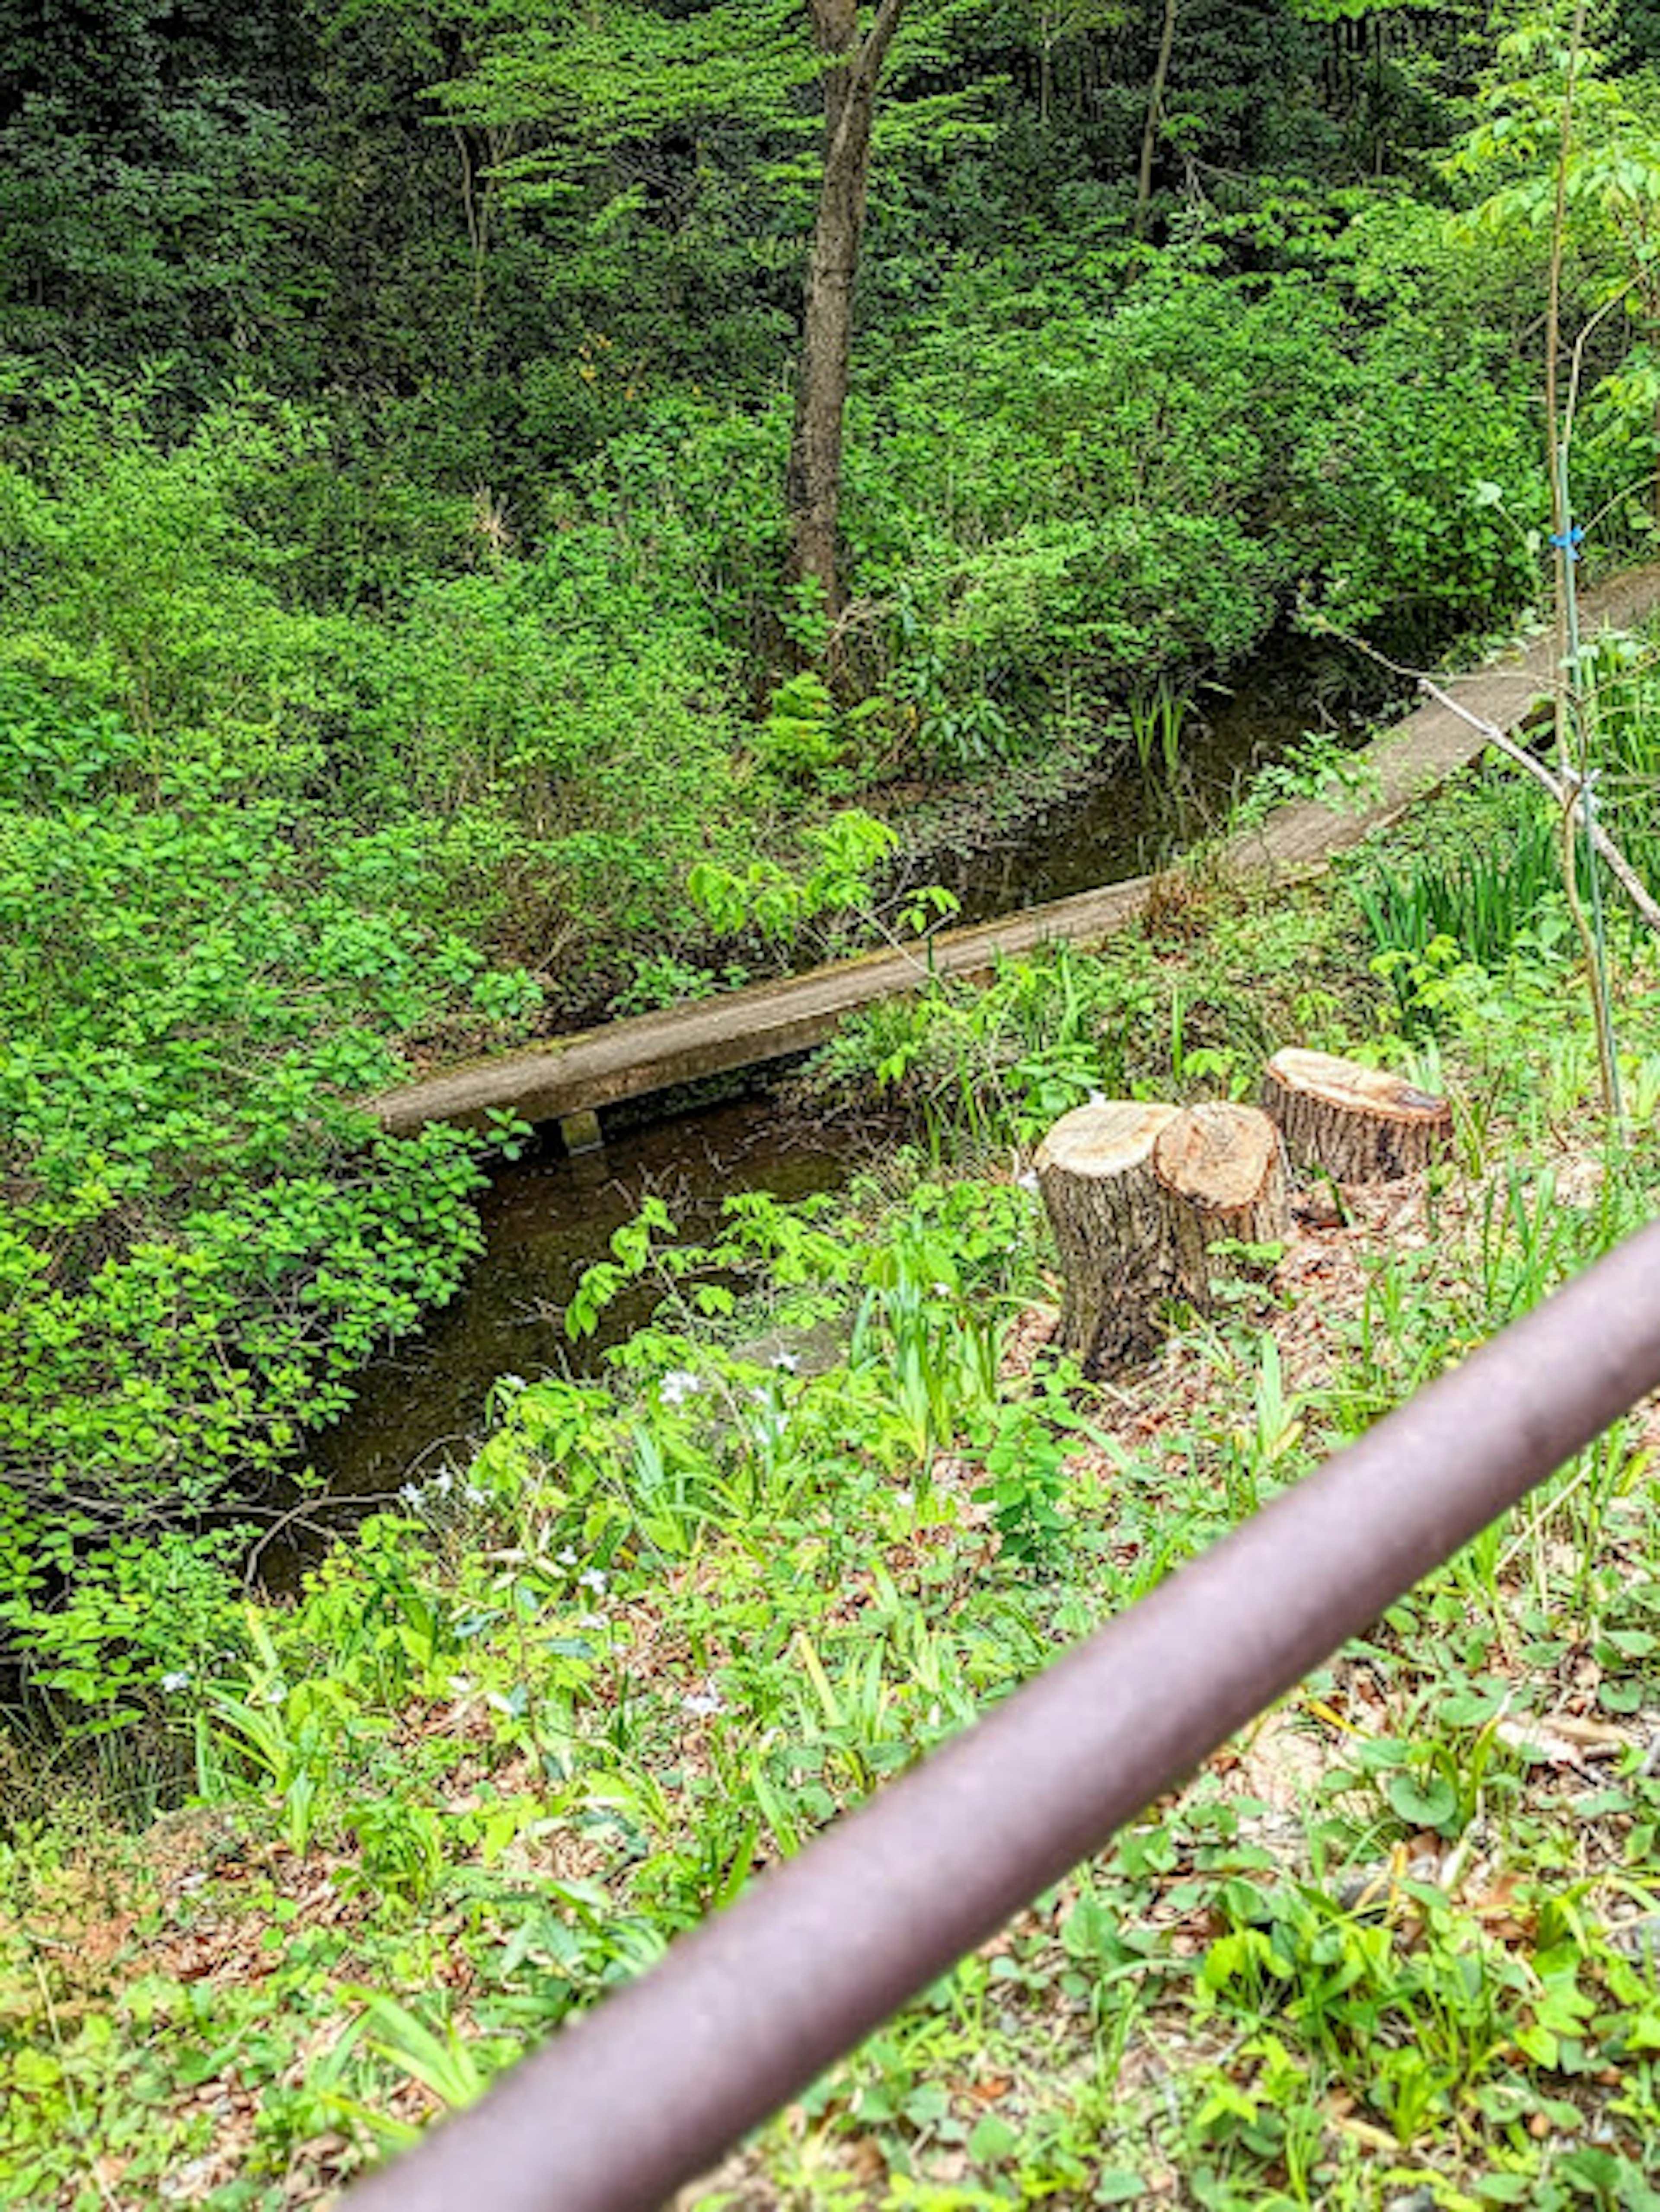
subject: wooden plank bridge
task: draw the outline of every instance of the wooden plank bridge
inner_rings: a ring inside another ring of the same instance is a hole
[[[559,1121],[573,1150],[599,1142],[599,1112],[605,1106],[795,1054],[824,1040],[850,1012],[921,988],[931,975],[983,979],[1003,959],[1063,941],[1083,949],[1099,945],[1146,908],[1157,878],[1140,877],[933,937],[927,946],[893,948],[466,1063],[380,1094],[368,1105],[385,1129],[404,1133],[436,1121],[483,1127],[493,1111],[511,1112],[531,1122]],[[1307,873],[1396,817],[1483,751],[1485,738],[1449,707],[1433,702],[1414,711],[1355,758],[1358,790],[1353,804],[1299,799],[1273,811],[1259,827],[1228,841],[1220,858],[1225,872],[1274,881]],[[1510,732],[1525,722],[1554,678],[1554,640],[1548,633],[1502,653],[1442,688],[1467,711]],[[1601,623],[1626,629],[1660,605],[1660,564],[1626,572],[1584,597],[1581,616],[1588,635]]]

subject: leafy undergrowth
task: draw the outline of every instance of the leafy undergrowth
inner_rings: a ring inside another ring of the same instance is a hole
[[[939,1008],[892,1079],[913,1081],[949,1031],[1021,1117],[1073,1103],[1093,1074],[1170,1090],[1237,1087],[1244,1036],[1197,1041],[1190,1015],[1235,993],[1321,1013],[1308,1042],[1364,1044],[1450,1083],[1458,1105],[1457,1157],[1424,1181],[1343,1196],[1310,1186],[1268,1288],[1237,1282],[1209,1321],[1184,1316],[1157,1363],[1114,1386],[1089,1388],[1048,1349],[1054,1287],[1039,1206],[1018,1170],[952,1176],[900,1161],[839,1201],[736,1200],[714,1254],[682,1255],[651,1206],[577,1302],[575,1326],[624,1279],[651,1273],[666,1302],[601,1382],[508,1383],[496,1435],[334,1552],[294,1606],[227,1608],[154,1707],[150,1756],[193,1758],[192,1802],[134,1837],[14,1754],[0,1959],[0,2200],[42,2205],[310,2205],[654,1955],[673,1936],[1458,1357],[1651,1210],[1660,991],[1645,950],[1623,945],[1619,1011],[1637,1134],[1617,1155],[1600,1150],[1561,917],[1542,901],[1485,969],[1444,939],[1384,951],[1386,988],[1321,996],[1328,974],[1365,969],[1360,902],[1343,891],[1271,909],[1214,896],[1102,964],[1049,970],[1049,1045]],[[1646,1486],[1657,1416],[1624,1421],[1119,1838],[818,2084],[684,2200],[705,2208],[1008,2205],[1645,2206],[1659,2109],[1660,1523]],[[1137,1042],[1104,1026],[1114,994]]]
[[[449,1128],[402,1139],[376,1133],[355,1101],[398,1078],[404,1039],[443,1020],[509,1036],[532,985],[422,916],[404,894],[408,854],[147,743],[112,714],[58,708],[46,693],[0,674],[0,1661],[121,1724],[144,1647],[171,1668],[191,1625],[151,1560],[158,1533],[198,1530],[197,1579],[212,1581],[229,1540],[210,1520],[293,1467],[304,1427],[340,1417],[362,1364],[452,1294],[477,1246],[478,1145]],[[112,1615],[125,1612],[136,1629],[122,1664],[111,1664]]]

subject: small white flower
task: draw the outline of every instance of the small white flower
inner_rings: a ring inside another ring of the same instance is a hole
[[[800,1370],[800,1360],[799,1356],[787,1352],[782,1352],[776,1355],[771,1363],[774,1367],[788,1373],[794,1373]]]
[[[747,1395],[751,1402],[764,1406],[769,1402],[769,1391],[763,1386],[751,1386],[748,1391]]]
[[[690,1693],[681,1699],[683,1709],[689,1716],[700,1718],[710,1717],[726,1710],[724,1701],[718,1690],[712,1686],[705,1690]]]
[[[441,1496],[447,1496],[453,1486],[454,1479],[451,1470],[446,1467],[434,1478],[430,1486]]]
[[[908,1488],[903,1488],[895,1492],[895,1502],[903,1508],[909,1510],[914,1507],[915,1501],[914,1490]]]
[[[448,1678],[448,1686],[453,1694],[465,1696],[470,1694],[474,1687],[473,1678],[459,1673]]]
[[[1025,1191],[1036,1193],[1039,1188],[1039,1182],[1036,1170],[1029,1168],[1016,1175],[1015,1182],[1017,1187]]]
[[[410,1508],[417,1508],[421,1504],[423,1494],[420,1486],[410,1480],[402,1485],[398,1494]]]
[[[1087,1103],[1091,1107],[1104,1107],[1109,1103],[1104,1093],[1098,1090],[1091,1089],[1088,1095]]]
[[[604,1595],[607,1586],[607,1577],[604,1571],[591,1567],[577,1577],[580,1585],[591,1589],[597,1595]]]
[[[506,1374],[497,1378],[496,1388],[499,1392],[511,1395],[517,1395],[529,1387],[524,1378],[515,1374]]]
[[[556,1563],[566,1567],[575,1567],[578,1557],[573,1547],[566,1547],[556,1554]]]
[[[672,1370],[660,1381],[660,1395],[664,1403],[672,1407],[681,1404],[686,1398],[697,1393],[703,1387],[696,1374],[687,1370]]]
[[[611,1626],[606,1617],[601,1613],[589,1613],[577,1617],[576,1626],[586,1631],[603,1630]]]
[[[288,1685],[279,1679],[272,1681],[266,1686],[263,1694],[263,1701],[271,1705],[280,1705],[284,1702],[288,1692]]]
[[[483,1488],[473,1484],[468,1484],[465,1487],[464,1494],[467,1503],[476,1505],[483,1504],[488,1502],[488,1493]]]
[[[189,1669],[166,1673],[161,1678],[161,1687],[166,1693],[177,1692],[187,1687],[192,1678]]]

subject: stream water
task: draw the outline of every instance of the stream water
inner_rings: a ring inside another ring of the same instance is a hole
[[[362,1380],[359,1397],[347,1420],[310,1438],[307,1455],[338,1498],[383,1498],[462,1453],[484,1425],[490,1392],[499,1377],[592,1370],[598,1352],[648,1320],[654,1296],[643,1284],[619,1294],[595,1335],[573,1346],[562,1326],[562,1310],[585,1267],[605,1253],[612,1231],[633,1218],[647,1194],[660,1194],[687,1242],[705,1242],[719,1226],[722,1200],[737,1192],[762,1188],[788,1200],[842,1184],[854,1169],[856,1149],[849,1139],[781,1121],[764,1094],[656,1121],[610,1139],[604,1152],[567,1158],[550,1129],[519,1161],[500,1169],[480,1206],[486,1247],[457,1300],[431,1319],[423,1332],[376,1362]]]
[[[930,860],[933,875],[962,899],[964,923],[977,922],[1150,872],[1221,826],[1259,769],[1283,757],[1318,720],[1322,681],[1332,673],[1329,651],[1305,639],[1281,640],[1240,674],[1235,686],[1204,686],[1181,727],[1178,774],[1170,780],[1158,765],[1146,774],[1128,745],[1121,759],[1085,789],[1023,823],[1008,838],[970,846],[952,860]],[[1358,738],[1367,724],[1358,709],[1348,717],[1347,730]]]
[[[341,1501],[382,1498],[463,1451],[486,1423],[489,1395],[498,1377],[591,1369],[598,1350],[648,1318],[652,1294],[643,1286],[612,1306],[599,1336],[572,1346],[560,1316],[579,1276],[649,1191],[661,1194],[687,1238],[702,1241],[717,1224],[724,1196],[760,1188],[786,1200],[841,1185],[854,1166],[854,1141],[826,1132],[782,1127],[764,1095],[666,1119],[609,1139],[604,1153],[566,1159],[551,1132],[517,1163],[501,1169],[481,1206],[486,1247],[457,1301],[368,1371],[348,1419],[309,1440],[310,1459]],[[997,848],[969,854],[943,879],[963,898],[965,920],[978,920],[1141,872],[1224,818],[1229,803],[1256,769],[1280,755],[1314,720],[1315,666],[1310,652],[1292,647],[1254,665],[1228,695],[1207,695],[1184,732],[1179,791],[1143,775],[1134,758],[1080,795],[1053,808]],[[270,1559],[266,1571],[285,1581],[280,1561]]]

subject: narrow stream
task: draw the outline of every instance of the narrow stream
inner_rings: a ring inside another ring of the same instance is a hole
[[[605,1254],[611,1233],[634,1217],[647,1194],[660,1195],[687,1242],[705,1242],[719,1226],[722,1200],[736,1192],[763,1189],[787,1200],[844,1184],[856,1163],[852,1142],[781,1121],[764,1095],[656,1122],[612,1139],[603,1152],[568,1159],[552,1132],[517,1162],[501,1168],[480,1205],[487,1248],[456,1301],[432,1318],[423,1331],[379,1360],[362,1378],[357,1401],[345,1421],[310,1438],[307,1455],[333,1494],[345,1500],[384,1497],[456,1458],[484,1426],[492,1386],[505,1374],[532,1380],[551,1372],[593,1371],[597,1352],[648,1320],[655,1297],[643,1284],[619,1295],[595,1335],[573,1346],[562,1327],[562,1310],[586,1267]]]
[[[933,875],[962,899],[962,921],[972,924],[1151,872],[1222,826],[1259,769],[1286,756],[1308,730],[1323,723],[1340,739],[1359,740],[1384,696],[1373,686],[1365,696],[1366,713],[1353,706],[1335,726],[1321,711],[1321,690],[1336,673],[1329,650],[1309,639],[1281,639],[1239,674],[1234,686],[1203,685],[1182,724],[1177,775],[1172,783],[1157,763],[1145,774],[1131,747],[1091,786],[1028,821],[1006,840],[962,851],[952,862],[931,861]]]
[[[853,1144],[830,1133],[781,1124],[764,1096],[683,1115],[611,1138],[604,1153],[568,1160],[551,1133],[519,1163],[502,1168],[481,1207],[487,1248],[455,1304],[368,1372],[349,1418],[309,1440],[310,1460],[340,1500],[381,1498],[453,1458],[486,1426],[489,1395],[499,1376],[592,1370],[597,1351],[648,1318],[654,1297],[645,1286],[616,1302],[599,1337],[573,1346],[562,1328],[561,1312],[580,1276],[648,1193],[657,1192],[689,1240],[703,1240],[719,1223],[721,1200],[733,1192],[762,1188],[786,1200],[843,1185],[855,1164]],[[1176,794],[1131,758],[1090,790],[1054,808],[996,850],[969,853],[943,878],[964,901],[964,921],[975,921],[1145,872],[1222,821],[1242,786],[1316,722],[1316,654],[1294,640],[1244,672],[1231,692],[1203,694],[1183,732],[1180,784]],[[270,1561],[274,1580],[289,1579],[279,1561]]]

